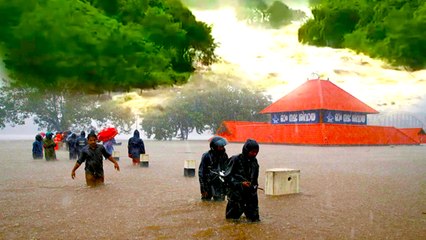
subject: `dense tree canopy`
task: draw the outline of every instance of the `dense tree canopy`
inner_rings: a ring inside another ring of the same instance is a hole
[[[40,88],[57,89],[70,89],[80,91],[95,92],[127,90],[131,88],[150,88],[160,85],[168,85],[186,82],[189,76],[194,70],[194,63],[209,65],[215,60],[214,50],[216,46],[211,35],[211,28],[204,23],[197,21],[190,11],[177,0],[42,0],[0,0],[0,14],[2,18],[0,25],[0,43],[2,56],[11,79],[16,80],[15,84]]]
[[[130,109],[121,107],[111,100],[111,97],[104,95],[99,96],[78,94],[70,94],[66,92],[58,92],[46,90],[39,90],[35,88],[11,88],[7,86],[0,87],[0,128],[4,128],[6,124],[15,125],[20,125],[24,124],[26,119],[33,118],[34,122],[40,130],[59,131],[88,129],[94,126],[100,127],[104,127],[110,124],[115,126],[124,132],[128,132],[135,119]]]
[[[414,70],[426,68],[426,39],[425,35],[426,29],[426,1],[422,0],[356,0],[352,1],[334,0],[317,0],[312,2],[313,6],[312,11],[314,18],[306,22],[299,30],[299,41],[319,46],[327,46],[339,48],[350,48],[367,54],[371,56],[385,59],[392,64],[398,66],[405,66]]]
[[[189,134],[195,130],[198,134],[208,130],[214,132],[218,129],[223,120],[267,121],[269,117],[257,113],[271,103],[270,97],[265,96],[261,93],[252,91],[247,89],[242,89],[230,86],[218,86],[212,89],[194,93],[189,91],[181,93],[168,104],[164,109],[147,113],[144,117],[142,124],[142,128],[148,137],[160,140],[170,140],[176,137],[180,139],[187,139]]]

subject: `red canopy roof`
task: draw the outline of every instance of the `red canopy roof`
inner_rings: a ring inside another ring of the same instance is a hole
[[[318,79],[314,80],[309,80],[288,94],[267,107],[260,112],[263,114],[281,112],[286,112],[310,110],[317,110],[321,109],[368,113],[378,113],[378,112],[342,89],[337,86],[328,80],[323,80]]]
[[[359,125],[331,124],[276,124],[255,122],[224,121],[218,130],[217,135],[224,137],[230,142],[244,142],[249,138],[255,139],[260,143],[274,143],[283,144],[306,145],[399,145],[418,145],[422,142],[412,138],[399,129],[392,127],[379,126]]]
[[[426,135],[425,131],[421,128],[400,128],[399,130],[408,136],[409,136],[413,139],[422,143],[426,143]]]

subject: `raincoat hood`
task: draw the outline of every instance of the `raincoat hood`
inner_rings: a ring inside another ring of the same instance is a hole
[[[40,141],[42,141],[42,136],[39,134],[38,134],[35,136],[35,140]]]
[[[48,139],[52,139],[53,133],[49,132],[46,133],[46,138]]]
[[[248,156],[248,153],[253,150],[255,150],[259,151],[259,145],[256,141],[252,139],[248,139],[245,143],[242,149],[242,152],[244,156]]]
[[[134,137],[136,138],[140,138],[140,134],[138,130],[135,130],[133,136]]]

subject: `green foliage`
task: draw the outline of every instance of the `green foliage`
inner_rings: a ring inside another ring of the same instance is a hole
[[[25,124],[25,120],[29,117],[29,113],[18,111],[17,106],[22,106],[26,104],[25,98],[22,97],[26,96],[19,91],[11,91],[6,87],[1,87],[0,90],[0,129],[4,128],[8,123],[12,126]]]
[[[47,88],[56,90],[67,89],[92,93],[101,93],[105,91],[123,91],[133,88],[152,88],[159,85],[172,85],[186,82],[194,70],[193,63],[208,65],[216,60],[214,53],[216,46],[211,35],[211,28],[202,22],[198,22],[189,10],[176,0],[115,0],[111,1],[91,0],[72,0],[16,1],[0,0],[0,13],[4,13],[4,20],[0,26],[0,42],[4,47],[4,62],[16,86],[28,86],[43,89]]]
[[[221,5],[221,0],[182,0],[181,2],[185,5],[192,8],[208,9],[212,9],[217,8]]]
[[[327,46],[339,48],[343,46],[343,43],[345,34],[351,33],[355,28],[358,23],[360,18],[357,10],[355,6],[350,7],[340,7],[320,8],[312,10],[314,16],[314,20],[309,20],[308,23],[301,27],[299,31],[299,40],[302,42],[308,42],[311,40],[320,46]]]
[[[424,34],[426,30],[426,2],[421,0],[389,0],[377,1],[357,0],[353,1],[333,0],[323,0],[316,4],[312,11],[314,18],[306,22],[299,30],[298,36],[300,42],[321,46],[326,46],[342,48],[350,48],[367,54],[371,56],[384,59],[396,66],[405,66],[414,70],[426,68],[426,39]]]
[[[251,23],[260,24],[266,27],[270,27],[278,29],[283,26],[290,24],[294,20],[300,20],[306,17],[306,15],[303,11],[299,10],[295,10],[290,8],[282,1],[274,0],[276,1],[271,1],[255,0],[251,1],[245,0],[247,1],[243,1],[245,6],[242,14],[239,14],[241,19],[247,19]]]
[[[82,95],[70,94],[64,91],[60,92],[45,90],[40,90],[33,88],[12,88],[8,86],[4,86],[0,88],[0,128],[4,128],[7,123],[13,125],[20,125],[24,124],[26,119],[33,117],[35,124],[41,129],[53,131],[75,130],[88,129],[94,124],[99,127],[103,127],[112,124],[124,132],[129,132],[134,121],[134,117],[130,109],[120,107],[107,96],[105,95],[96,96],[92,95]]]
[[[200,92],[183,92],[170,102],[170,104],[160,111],[151,112],[145,115],[142,124],[142,128],[148,137],[160,140],[170,140],[175,137],[183,140],[187,139],[189,134],[195,130],[198,134],[208,130],[214,132],[218,129],[223,120],[267,121],[267,116],[265,116],[257,113],[271,103],[270,98],[265,96],[258,92],[254,92],[247,89],[240,89],[229,86],[218,86],[212,89]]]
[[[279,28],[280,26],[289,24],[293,18],[292,11],[288,6],[280,1],[274,1],[272,5],[268,8],[266,12],[269,14],[269,21],[272,27],[275,28]]]

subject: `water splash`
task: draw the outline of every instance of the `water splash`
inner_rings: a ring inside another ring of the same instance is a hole
[[[250,25],[243,21],[238,20],[235,8],[228,7],[216,10],[193,10],[194,15],[200,20],[212,26],[212,34],[219,45],[216,52],[222,60],[208,68],[200,69],[190,80],[188,84],[179,88],[199,88],[212,87],[208,83],[219,83],[230,82],[259,89],[272,96],[273,100],[277,100],[312,77],[313,72],[324,79],[329,79],[343,89],[380,112],[393,112],[400,111],[423,112],[426,105],[426,70],[411,72],[390,67],[387,63],[347,49],[320,48],[299,43],[297,37],[297,32],[302,23],[295,22],[280,29],[267,29]],[[161,105],[164,98],[174,93],[168,88],[156,90],[156,96],[136,96],[134,100],[126,102],[127,106],[137,107],[143,101],[151,106]],[[145,108],[150,108],[144,104]]]

